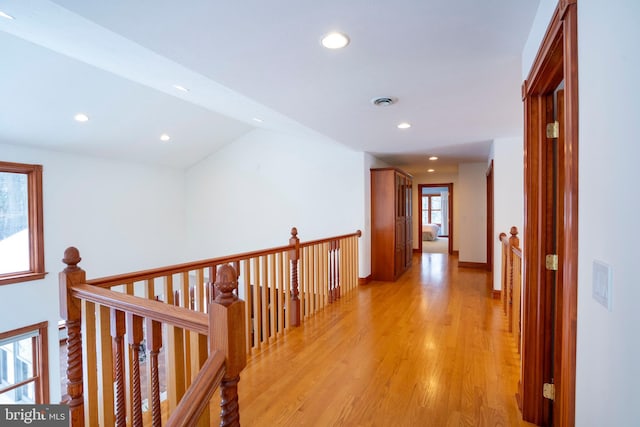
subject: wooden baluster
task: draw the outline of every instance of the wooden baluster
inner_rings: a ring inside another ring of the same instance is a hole
[[[142,426],[142,415],[141,396],[139,352],[143,337],[143,329],[142,324],[143,318],[132,314],[133,313],[126,313],[126,326],[128,343],[131,351],[132,359],[132,370],[131,374],[132,378],[132,407],[131,422],[134,427]]]
[[[260,281],[260,277],[259,258],[253,258],[252,267],[253,276],[252,303],[252,326],[254,346],[256,348],[260,348],[262,340],[261,329],[262,329],[261,318],[261,305],[262,305],[260,293],[261,289],[259,285]]]
[[[210,321],[209,346],[211,351],[218,350],[224,352],[226,359],[226,371],[221,383],[221,426],[239,426],[239,411],[237,385],[240,379],[239,373],[246,365],[245,330],[244,301],[240,300],[233,292],[237,287],[237,273],[231,265],[222,265],[218,271],[215,285],[218,293],[216,299],[210,308]]]
[[[353,239],[353,256],[351,257],[353,264],[353,272],[352,279],[353,283],[351,289],[357,287],[359,279],[359,239],[362,235],[362,231],[357,229],[357,236]]]
[[[255,343],[253,331],[253,318],[252,314],[253,310],[253,299],[251,283],[251,266],[250,259],[244,259],[243,262],[244,292],[244,296],[247,302],[248,308],[245,313],[245,319],[246,325],[250,325],[246,332],[246,348],[250,353],[253,349]]]
[[[310,247],[313,249],[312,267],[313,269],[313,278],[312,285],[310,288],[311,295],[310,302],[310,311],[308,315],[315,314],[318,308],[319,298],[320,271],[322,266],[320,261],[321,253],[320,245],[314,245]]]
[[[124,373],[124,346],[125,324],[125,313],[115,309],[110,309],[110,319],[113,353],[115,358],[114,363],[114,375],[116,391],[116,405],[115,409],[116,413],[116,427],[126,426],[126,408],[124,384],[125,384]]]
[[[328,287],[328,302],[331,303],[334,301],[334,295],[335,297],[334,288],[335,285],[334,282],[335,277],[334,272],[334,261],[333,240],[328,245],[328,275],[327,279]]]
[[[206,282],[207,292],[207,306],[213,301],[214,301],[216,296],[215,293],[215,285],[214,287],[216,273],[217,269],[217,264],[207,268],[208,272],[208,281]]]
[[[65,250],[62,262],[68,265],[59,275],[60,311],[61,317],[65,322],[68,336],[67,343],[67,376],[66,393],[62,399],[62,403],[69,405],[70,415],[70,423],[72,427],[84,426],[83,370],[82,363],[81,306],[80,301],[71,296],[72,285],[86,283],[86,272],[76,265],[82,260],[76,247],[70,247]]]
[[[270,341],[275,340],[277,329],[276,319],[278,306],[276,298],[276,281],[275,258],[275,254],[271,254],[266,257],[269,262],[269,279],[267,282],[269,289],[269,331]]]
[[[508,284],[507,271],[507,254],[503,240],[506,236],[506,233],[501,232],[498,237],[501,247],[501,284],[503,311],[506,316],[507,310],[507,288]]]
[[[335,292],[336,294],[334,299],[336,300],[340,298],[341,294],[341,289],[340,266],[339,260],[340,248],[340,242],[341,241],[337,240],[334,242],[335,246],[334,251],[335,273]]]
[[[351,287],[350,268],[348,264],[349,256],[350,243],[351,239],[347,238],[342,243],[339,247],[337,258],[338,270],[339,274],[338,278],[339,282],[339,286],[341,286],[340,280],[344,280],[343,284],[346,286],[345,291],[350,291]],[[344,277],[340,277],[340,268],[342,271]]]
[[[283,274],[285,278],[283,280],[284,286],[283,291],[285,294],[285,301],[284,305],[286,312],[287,316],[285,316],[284,323],[285,328],[291,328],[291,316],[289,315],[291,311],[291,298],[292,294],[291,289],[291,281],[289,280],[291,263],[289,260],[289,253],[285,252],[283,255]]]
[[[237,276],[237,280],[239,281],[240,275],[240,262],[238,259],[237,261],[233,261],[232,265],[236,271]]]
[[[298,267],[296,275],[298,276],[298,288],[299,294],[298,298],[300,306],[300,312],[299,317],[302,321],[309,314],[310,310],[309,305],[312,293],[308,290],[312,288],[312,279],[310,275],[313,271],[312,264],[312,246],[307,246],[300,249],[299,260],[297,263]],[[291,268],[291,274],[293,275],[293,269]]]
[[[316,287],[317,289],[316,308],[316,312],[324,306],[326,292],[324,289],[327,282],[327,277],[328,273],[327,269],[328,257],[329,252],[327,243],[323,243],[316,246],[318,249],[318,261],[317,263],[318,279]]]
[[[285,314],[284,305],[284,288],[286,280],[283,275],[284,271],[283,266],[283,253],[276,253],[276,266],[278,282],[277,293],[277,299],[278,314],[277,318],[278,332],[282,332],[284,329],[284,312]]]
[[[168,379],[168,393],[169,406],[170,410],[175,409],[187,388],[187,376],[185,364],[187,353],[185,350],[185,338],[186,332],[180,328],[176,327],[168,326],[168,339],[167,364],[170,368],[167,371],[170,375]],[[179,289],[174,291],[173,305],[177,306],[181,306],[181,299],[182,291]]]
[[[508,328],[509,332],[513,332],[513,314],[514,309],[513,304],[514,303],[513,298],[514,274],[514,255],[512,249],[514,247],[519,247],[519,239],[517,236],[518,232],[517,227],[513,226],[510,229],[509,245],[508,250],[508,270],[509,292],[508,296],[509,298],[508,305],[509,303],[508,320],[509,326]]]
[[[84,350],[83,359],[83,370],[84,382],[83,387],[89,390],[99,390],[99,378],[97,369],[98,361],[97,341],[98,337],[97,330],[97,305],[82,299],[83,326],[82,345]],[[87,393],[84,405],[84,423],[91,426],[99,425],[99,397],[97,393]]]
[[[190,363],[192,355],[192,335],[190,331],[185,330],[183,331],[184,349],[184,356],[183,360],[185,376],[185,387],[188,389],[194,376],[193,373],[193,365]],[[182,298],[179,302],[181,307],[189,309],[193,308],[192,302],[193,300],[190,285],[189,271],[183,271],[181,275],[180,292]]]
[[[180,290],[175,290],[174,293],[173,301],[173,305],[180,306]]]
[[[161,404],[160,397],[159,374],[159,353],[162,346],[162,332],[161,323],[146,318],[147,345],[149,353],[149,369],[151,386],[149,399],[151,403],[152,419],[152,425],[155,427],[161,426]]]
[[[289,251],[289,255],[291,263],[291,301],[290,324],[292,326],[300,326],[300,305],[298,283],[298,264],[300,248],[299,244],[298,231],[294,226],[291,231],[291,237],[289,240],[289,245],[295,245],[295,248]]]

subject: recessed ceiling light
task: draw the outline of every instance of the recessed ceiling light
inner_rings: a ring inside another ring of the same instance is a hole
[[[263,119],[255,117],[252,119],[256,122],[261,123],[263,122]]]
[[[90,119],[89,118],[86,114],[82,113],[79,113],[74,116],[74,119],[79,122],[86,122]]]
[[[433,169],[428,169],[427,172],[432,173],[436,171]]]
[[[407,129],[411,127],[411,124],[406,122],[403,122],[399,124],[398,123],[397,128],[402,129]]]
[[[436,156],[432,156],[428,158],[430,159],[429,160],[433,161],[438,160],[438,157]]]
[[[322,38],[321,42],[323,46],[329,49],[338,49],[346,47],[349,44],[350,40],[348,36],[342,33],[336,32],[331,32]]]
[[[160,140],[162,141],[166,141],[165,142],[170,140],[170,136],[167,134],[163,134],[160,136]]]
[[[0,17],[2,17],[10,20],[14,20],[14,17],[2,11],[0,11]]]
[[[189,89],[181,85],[175,84],[174,83],[173,87],[178,90],[185,92],[189,92]]]

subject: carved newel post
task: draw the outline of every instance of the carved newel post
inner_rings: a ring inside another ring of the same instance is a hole
[[[299,288],[298,273],[298,264],[300,249],[297,228],[293,227],[291,231],[291,237],[289,240],[289,245],[294,245],[296,248],[289,250],[289,255],[291,263],[291,279],[290,283],[291,287],[290,317],[289,318],[291,326],[299,326],[301,317],[300,312]]]
[[[86,283],[86,272],[76,265],[82,260],[76,247],[70,247],[65,250],[63,261],[67,266],[59,275],[60,309],[61,318],[65,321],[67,332],[67,378],[66,393],[63,397],[61,403],[69,405],[70,413],[70,423],[72,427],[84,426],[83,378],[82,359],[81,312],[80,300],[72,297],[71,293],[73,285]]]
[[[210,308],[210,324],[209,345],[211,353],[218,350],[225,354],[226,362],[226,372],[220,385],[221,393],[221,426],[239,426],[239,411],[237,387],[240,377],[240,373],[246,364],[245,330],[246,332],[244,301],[240,300],[233,291],[237,289],[237,280],[238,276],[235,269],[230,265],[223,265],[218,270],[215,283],[216,291],[216,297]]]

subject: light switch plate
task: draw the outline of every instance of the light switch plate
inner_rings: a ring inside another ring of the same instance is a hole
[[[602,261],[594,260],[593,263],[593,284],[592,295],[594,299],[610,311],[612,311],[612,270],[610,266]]]

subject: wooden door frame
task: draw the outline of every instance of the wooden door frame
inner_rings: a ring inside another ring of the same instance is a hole
[[[573,426],[575,422],[575,371],[577,314],[578,226],[578,108],[577,7],[576,0],[560,0],[547,30],[528,77],[522,86],[525,115],[525,189],[523,300],[523,338],[521,380],[519,386],[519,402],[524,420],[538,424],[552,424],[558,426]],[[546,287],[545,248],[550,237],[544,233],[548,208],[544,191],[546,187],[545,132],[547,110],[546,95],[554,90],[563,79],[565,87],[565,125],[560,129],[564,136],[564,145],[558,148],[558,208],[560,231],[558,238],[558,263],[555,314],[550,312],[551,290]],[[550,419],[547,400],[542,396],[543,383],[548,381],[553,374],[555,389],[553,419]],[[552,316],[555,316],[556,350],[554,372],[551,372],[550,351]]]
[[[486,270],[490,272],[493,270],[494,237],[493,239],[494,229],[494,176],[493,172],[494,166],[494,162],[493,158],[490,162],[486,175],[486,187],[487,219],[486,265]],[[494,290],[493,281],[493,275],[490,276],[491,285],[490,289]]]
[[[447,218],[449,223],[448,252],[449,256],[453,254],[453,229],[454,231],[453,222],[453,183],[443,183],[439,184],[418,184],[418,200],[417,204],[418,214],[418,229],[419,251],[421,254],[423,249],[422,236],[422,203],[421,205],[422,197],[422,189],[432,187],[447,187],[449,195],[448,198],[448,216]]]

